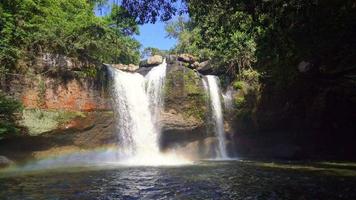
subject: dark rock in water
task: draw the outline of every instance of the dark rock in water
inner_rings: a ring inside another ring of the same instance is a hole
[[[200,63],[199,64],[197,68],[197,71],[202,74],[205,75],[211,74],[213,71],[213,67],[210,60],[205,61]]]
[[[192,64],[197,61],[197,60],[198,59],[193,56],[189,54],[182,54],[178,56],[178,61],[179,61]]]
[[[9,165],[13,164],[13,161],[9,160],[8,158],[4,156],[0,156],[0,168],[9,166]]]
[[[141,61],[139,65],[141,67],[150,67],[159,65],[163,63],[163,57],[159,55],[154,55],[154,56],[147,58],[149,59],[143,60]]]

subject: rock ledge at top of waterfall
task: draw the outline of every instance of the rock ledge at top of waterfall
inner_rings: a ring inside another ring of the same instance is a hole
[[[162,64],[164,59],[163,58],[161,55],[156,55],[152,56],[147,59],[141,61],[139,65],[141,67],[149,67],[156,66]]]
[[[139,66],[132,64],[127,65],[123,64],[111,64],[111,66],[117,69],[130,72],[134,72],[139,69]]]
[[[157,66],[163,63],[164,60],[162,56],[158,55],[155,55],[148,58],[149,59],[143,60],[141,61],[139,66],[137,65],[131,64],[125,65],[127,64],[103,64],[109,66],[110,66],[117,69],[124,71],[131,72],[137,72],[141,66],[147,68]]]

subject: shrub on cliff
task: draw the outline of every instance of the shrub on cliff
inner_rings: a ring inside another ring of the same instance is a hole
[[[0,139],[9,135],[15,134],[19,133],[19,129],[17,123],[16,123],[19,113],[21,113],[22,108],[22,104],[16,100],[13,99],[8,97],[1,91],[0,92]]]

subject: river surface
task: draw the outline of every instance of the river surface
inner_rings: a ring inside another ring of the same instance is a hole
[[[171,167],[129,167],[111,165],[96,167],[91,166],[21,173],[15,172],[0,172],[0,199],[20,200],[61,199],[98,199],[102,200],[119,199],[126,199],[130,200],[139,199],[205,199],[301,199],[323,199],[356,199],[356,164],[326,163],[294,163],[243,161],[203,161],[193,165]]]

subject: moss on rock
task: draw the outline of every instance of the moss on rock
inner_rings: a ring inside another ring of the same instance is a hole
[[[238,91],[234,94],[233,100],[234,104],[235,121],[234,123],[236,127],[234,128],[242,132],[246,132],[246,130],[251,130],[252,133],[257,127],[257,111],[261,97],[261,84],[259,79],[261,75],[256,71],[251,69],[247,69],[242,71],[239,75],[237,80],[232,83],[233,88]]]
[[[85,117],[85,114],[81,112],[66,111],[60,110],[53,110],[33,109],[27,109],[23,111],[23,118],[21,121],[21,125],[22,125],[28,128],[28,131],[30,135],[38,135],[55,129],[61,125],[64,124],[77,117]]]
[[[202,81],[198,74],[192,70],[183,67],[175,66],[167,75],[165,86],[165,96],[166,110],[175,110],[179,113],[188,118],[193,117],[199,121],[203,122],[207,111],[206,104],[206,95],[202,86]]]

